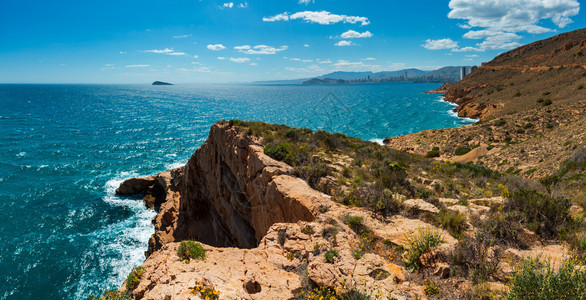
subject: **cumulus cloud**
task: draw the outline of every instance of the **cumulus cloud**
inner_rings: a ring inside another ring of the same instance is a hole
[[[200,57],[198,55],[194,55],[194,56],[192,57],[196,59]]]
[[[363,60],[372,61],[376,60],[376,58],[368,57],[370,58],[366,58]]]
[[[300,19],[305,21],[309,23],[317,23],[322,25],[326,25],[333,24],[341,22],[354,24],[359,23],[364,26],[370,24],[370,22],[367,17],[353,16],[341,15],[333,14],[327,11],[302,11],[304,12],[299,12],[289,15],[287,12],[270,17],[264,17],[262,21],[269,22],[282,21],[286,21]]]
[[[227,58],[223,57],[217,57],[218,60],[224,60]]]
[[[446,39],[441,39],[435,40],[427,39],[424,45],[421,45],[425,48],[429,50],[454,49],[458,47],[458,43],[448,38],[444,38]]]
[[[252,47],[248,45],[245,45],[241,46],[237,46],[233,48],[239,51],[239,52],[251,55],[273,55],[277,53],[278,52],[288,49],[288,46],[282,46],[278,48],[266,45],[257,45],[253,47]]]
[[[360,38],[369,38],[373,36],[372,32],[366,31],[362,33],[352,30],[348,30],[348,31],[341,34],[341,38],[345,39]]]
[[[214,51],[217,51],[224,50],[226,47],[221,44],[209,44],[208,46],[207,44],[207,49]]]
[[[245,63],[250,61],[250,59],[248,58],[236,58],[230,57],[229,60],[233,62],[240,63]]]
[[[309,0],[299,0],[298,2],[299,4],[303,4],[307,5],[311,2],[315,3],[313,2],[315,1]]]
[[[325,60],[322,60],[318,61],[318,63],[323,64],[329,64],[334,63],[329,59]]]
[[[342,40],[334,44],[336,46],[347,46],[356,45],[351,41]]]
[[[497,49],[509,49],[521,46],[518,42],[522,37],[516,33],[540,34],[556,30],[539,25],[542,20],[549,20],[560,29],[573,22],[571,18],[579,13],[580,5],[577,0],[487,0],[483,1],[471,0],[451,0],[449,6],[451,10],[447,18],[465,20],[466,24],[457,24],[464,29],[472,29],[477,28],[481,30],[471,30],[463,36],[468,39],[480,39],[485,40],[472,47],[464,47],[453,51],[481,51]]]
[[[310,47],[310,45],[308,44],[304,44],[304,47]]]
[[[244,8],[248,7],[248,3],[246,2],[242,3],[241,2],[238,6],[238,7],[243,8]]]
[[[227,8],[231,8],[235,5],[234,4],[233,2],[227,2],[229,3],[224,3],[222,7]]]

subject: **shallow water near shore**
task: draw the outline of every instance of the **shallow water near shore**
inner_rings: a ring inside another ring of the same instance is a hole
[[[328,85],[311,86],[295,85],[193,85],[158,86],[138,85],[0,85],[0,208],[0,283],[0,299],[80,299],[108,288],[119,287],[133,266],[142,264],[148,240],[153,231],[151,220],[155,214],[136,199],[115,196],[114,192],[119,183],[126,178],[148,175],[182,165],[205,140],[211,125],[217,121],[237,118],[338,132],[368,140],[380,142],[386,137],[407,134],[427,129],[455,127],[470,124],[474,121],[458,118],[451,112],[453,105],[442,101],[440,95],[422,93],[440,86],[438,84],[388,83],[384,84]]]

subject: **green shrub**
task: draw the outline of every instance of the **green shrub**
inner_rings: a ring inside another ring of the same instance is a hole
[[[502,126],[506,124],[507,123],[505,119],[501,118],[495,122],[494,125],[495,126]]]
[[[206,251],[200,243],[190,240],[186,240],[181,242],[177,249],[177,254],[182,260],[186,260],[195,259],[205,260],[206,256]]]
[[[294,174],[299,177],[303,179],[313,188],[317,188],[320,179],[327,176],[333,174],[330,168],[327,164],[323,163],[310,163],[312,164],[294,168]]]
[[[433,249],[436,248],[444,242],[440,232],[433,229],[429,227],[421,227],[414,233],[408,237],[407,241],[409,245],[409,249],[407,253],[404,261],[408,269],[412,271],[421,268],[420,257],[424,254]]]
[[[140,281],[141,278],[145,271],[143,267],[139,266],[132,269],[132,270],[129,274],[126,279],[126,287],[127,291],[130,291],[136,287]]]
[[[550,92],[548,91],[545,92],[541,95],[546,96],[550,94]]]
[[[439,147],[433,147],[432,150],[428,151],[426,156],[430,158],[438,157],[440,156],[440,152]]]
[[[338,251],[336,250],[328,250],[325,254],[325,261],[328,263],[333,264],[334,262],[334,257],[339,257]]]
[[[560,198],[556,199],[550,196],[542,194],[533,190],[520,190],[513,193],[505,206],[505,210],[516,215],[517,220],[525,225],[532,224],[536,224],[535,232],[539,235],[546,238],[556,237],[560,231],[570,220],[569,209],[571,206],[571,201],[566,198]]]
[[[468,226],[466,220],[466,216],[461,213],[442,208],[439,213],[436,217],[438,222],[441,227],[447,230],[450,234],[456,238],[461,238],[464,232]]]
[[[520,91],[517,91],[514,96],[515,97],[520,97],[522,95]]]
[[[458,147],[455,151],[455,155],[458,156],[460,156],[466,154],[472,150],[468,147]]]
[[[492,240],[484,233],[480,232],[476,234],[476,238],[464,237],[456,246],[450,258],[452,265],[462,269],[464,275],[466,275],[475,284],[488,280],[499,271],[500,247],[493,247],[491,252]]]
[[[549,99],[545,99],[542,103],[542,106],[548,106],[552,104],[553,103],[551,99],[547,98]]]
[[[511,279],[510,286],[510,291],[506,299],[581,299],[586,298],[586,269],[581,268],[573,258],[564,261],[558,271],[546,261],[537,258],[522,261],[515,271]]]
[[[584,85],[579,85],[577,88],[577,90],[582,90],[584,87]]]
[[[439,294],[439,286],[436,282],[429,279],[427,279],[424,283],[425,287],[424,288],[426,295],[431,296]]]
[[[362,225],[363,217],[359,216],[353,216],[349,215],[345,217],[344,221],[352,230],[358,234],[362,234],[362,233],[365,229],[363,223]]]
[[[271,144],[265,146],[263,150],[265,154],[277,160],[282,161],[294,167],[297,163],[296,151],[291,145],[285,142],[283,142],[277,145]]]
[[[104,291],[103,295],[100,297],[93,295],[91,295],[87,298],[90,300],[131,300],[131,298],[129,294],[125,292],[119,292],[119,291],[115,289],[110,289],[112,290],[108,290]]]

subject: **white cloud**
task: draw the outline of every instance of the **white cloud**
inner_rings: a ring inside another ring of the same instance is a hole
[[[123,51],[118,52],[121,54],[127,54],[127,52]]]
[[[125,68],[139,68],[150,67],[150,65],[146,64],[137,64],[135,65],[126,65]]]
[[[224,50],[226,47],[221,44],[209,44],[208,46],[207,44],[207,49],[214,51],[217,51]]]
[[[257,63],[251,63],[248,65],[252,66],[256,66],[259,64]]]
[[[322,25],[326,25],[333,24],[341,22],[354,24],[359,23],[364,26],[370,24],[370,21],[365,17],[353,16],[341,15],[333,14],[327,11],[306,11],[302,12],[298,12],[290,15],[287,12],[270,17],[264,17],[262,21],[269,22],[282,21],[286,21],[300,19],[305,21],[309,23],[317,23]]]
[[[310,45],[308,44],[304,44],[304,47],[310,47]]]
[[[376,60],[376,58],[368,57],[370,58],[366,58],[363,60],[372,61]]]
[[[465,55],[466,57],[471,58],[477,58],[480,56],[475,54],[474,54],[472,55]]]
[[[250,61],[250,59],[248,58],[236,58],[230,57],[229,60],[233,62],[240,63],[245,63]]]
[[[299,0],[298,2],[299,4],[303,4],[307,5],[311,2],[315,3],[313,2],[315,1],[309,0]]]
[[[247,46],[249,45],[246,45],[242,46],[238,46],[233,48],[239,51],[239,52],[251,55],[272,55],[277,53],[278,52],[288,49],[288,46],[282,46],[278,48],[272,47],[273,46],[261,45],[257,45],[253,47]]]
[[[225,57],[217,57],[218,60],[224,60],[227,58]]]
[[[334,63],[330,60],[328,59],[326,60],[322,60],[318,61],[318,63],[323,64],[329,64]]]
[[[345,39],[360,38],[369,38],[373,36],[373,35],[371,32],[367,31],[360,33],[356,31],[352,30],[348,30],[347,32],[342,33],[341,38]]]
[[[170,53],[174,52],[174,50],[169,48],[164,48],[166,49],[158,50],[144,50],[144,52],[154,53],[163,54]]]
[[[351,41],[342,40],[334,44],[336,46],[347,46],[356,45]]]
[[[246,2],[242,3],[241,2],[238,6],[238,7],[243,8],[244,8],[248,7],[248,3]]]
[[[194,56],[192,57],[196,59],[200,57],[198,55],[194,55]]]
[[[174,56],[183,56],[187,54],[183,52],[177,52],[172,49],[168,48],[164,48],[166,49],[157,50],[159,49],[148,50],[144,50],[144,52],[150,53],[163,54]]]
[[[235,5],[234,4],[233,2],[227,2],[229,3],[224,3],[222,7],[227,8],[231,8]]]
[[[190,37],[193,35],[191,34],[183,34],[185,35],[181,35],[173,36],[173,38],[177,39],[181,39]]]
[[[478,30],[471,30],[463,36],[469,39],[480,39],[485,40],[472,47],[464,47],[453,51],[481,51],[499,49],[509,49],[521,46],[518,42],[522,37],[516,33],[526,32],[532,34],[538,34],[555,31],[556,30],[539,25],[542,20],[550,20],[559,28],[563,28],[574,21],[570,19],[579,13],[580,5],[577,0],[487,0],[483,1],[473,0],[451,0],[449,6],[451,10],[447,18],[466,20],[466,24],[458,24],[462,29],[482,28]]]
[[[446,39],[441,39],[435,40],[427,39],[425,44],[421,46],[427,49],[431,50],[454,49],[458,47],[458,43],[448,38],[444,38]]]
[[[211,68],[205,67],[195,67],[193,68],[180,68],[176,69],[177,71],[188,72],[204,73],[208,73],[213,71],[209,69]]]

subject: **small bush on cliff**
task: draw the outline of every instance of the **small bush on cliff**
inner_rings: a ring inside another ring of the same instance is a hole
[[[575,259],[569,259],[563,262],[559,270],[551,266],[549,262],[537,258],[522,261],[515,271],[510,284],[510,292],[506,299],[585,299],[586,295],[586,269],[581,268]]]
[[[439,147],[433,147],[432,150],[428,151],[426,156],[430,158],[439,157],[440,155],[440,151]]]
[[[141,278],[145,271],[143,267],[139,266],[134,268],[133,269],[129,274],[126,279],[126,288],[129,292],[130,291],[136,287],[140,281]]]
[[[337,250],[328,250],[325,254],[325,261],[328,263],[332,264],[334,263],[334,259],[335,257],[339,257],[339,255]]]
[[[499,269],[500,247],[492,247],[492,239],[486,234],[482,232],[476,233],[476,238],[464,237],[456,246],[451,256],[451,263],[455,268],[459,268],[463,275],[467,275],[474,284],[481,282],[487,281],[498,272]]]
[[[283,142],[277,145],[271,144],[265,146],[263,150],[265,154],[277,160],[282,161],[292,166],[296,166],[297,162],[296,152],[293,146],[285,142]]]
[[[461,238],[464,232],[468,226],[466,222],[466,217],[463,213],[453,211],[443,208],[442,208],[437,216],[437,223],[443,228],[447,230],[450,234],[456,238]]]
[[[444,242],[440,232],[429,227],[421,227],[417,231],[407,238],[410,247],[407,253],[404,261],[406,264],[407,268],[411,271],[421,268],[421,264],[420,257],[424,254],[433,249],[436,248]]]
[[[206,251],[200,243],[191,240],[187,240],[181,242],[177,249],[177,255],[183,260],[197,259],[204,260],[206,257]]]
[[[455,155],[460,156],[466,154],[472,150],[468,147],[458,147],[455,151]]]
[[[110,289],[112,290],[108,290],[104,291],[103,295],[100,297],[93,295],[91,295],[87,298],[90,300],[131,300],[131,298],[128,293],[124,292],[119,292],[119,291],[115,289]]]

